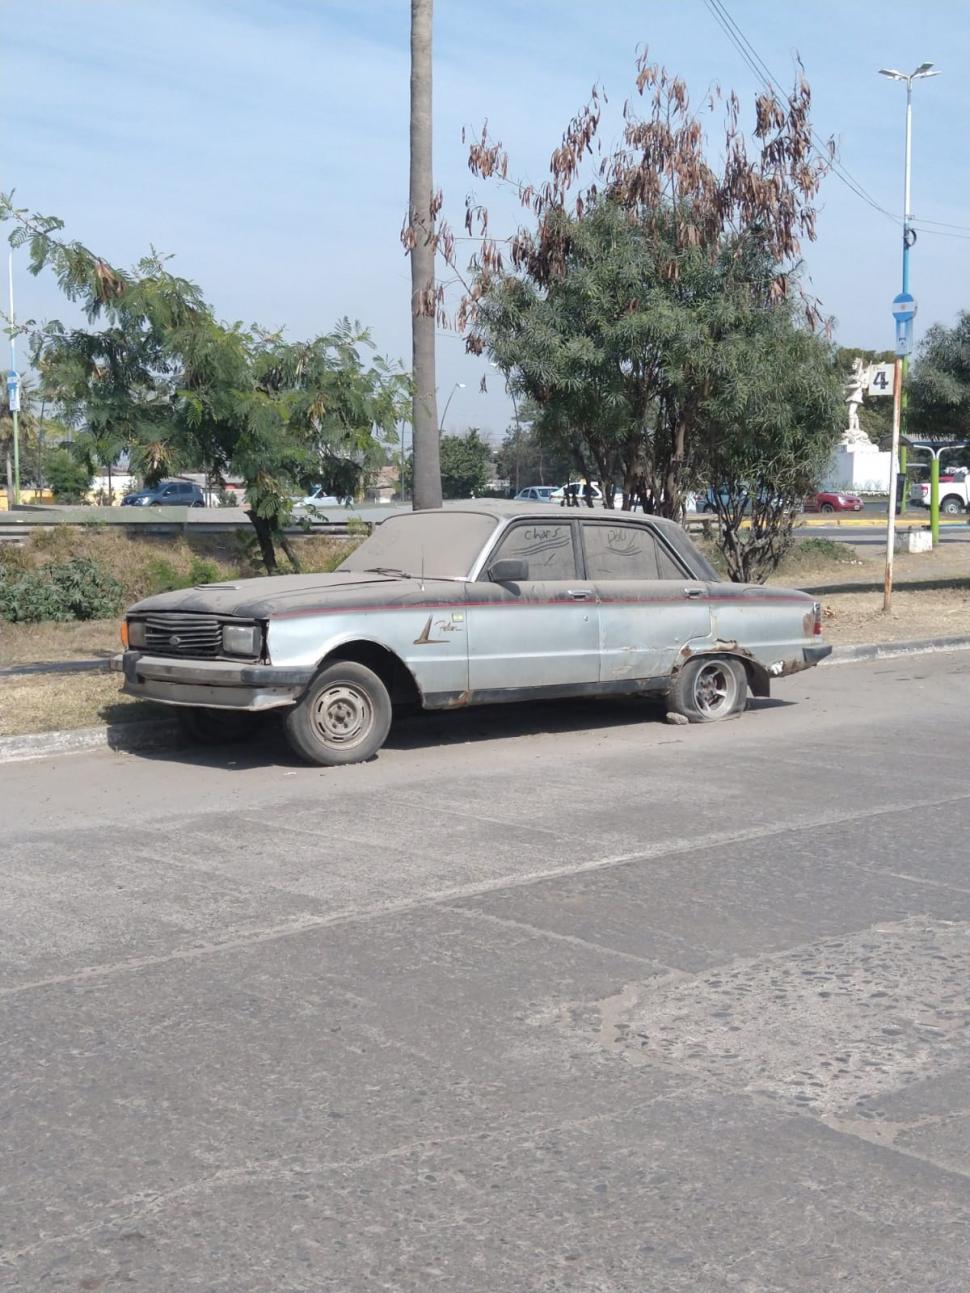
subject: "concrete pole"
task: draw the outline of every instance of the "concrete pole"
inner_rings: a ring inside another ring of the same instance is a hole
[[[895,509],[898,457],[900,438],[902,379],[902,368],[901,359],[897,356],[894,366],[892,442],[889,486],[890,492],[887,525],[887,538],[883,612],[888,613],[891,609],[893,585],[893,567],[896,513]]]
[[[15,506],[20,504],[20,490],[21,486],[20,467],[19,422],[19,412],[15,408],[11,410],[13,437],[13,494]],[[11,329],[15,327],[13,276],[13,255],[11,250],[8,257],[9,311],[9,318]],[[16,373],[15,336],[12,330],[11,335],[11,371]]]

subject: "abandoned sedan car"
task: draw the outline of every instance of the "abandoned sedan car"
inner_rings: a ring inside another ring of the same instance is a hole
[[[399,514],[386,519],[332,574],[273,576],[161,594],[132,606],[123,625],[124,654],[115,658],[128,694],[180,707],[185,727],[201,741],[241,734],[253,713],[280,708],[289,742],[301,756],[321,765],[366,761],[380,749],[388,735],[394,703],[410,703],[437,710],[491,702],[578,696],[655,695],[690,722],[720,721],[744,709],[748,691],[766,697],[771,680],[816,665],[832,649],[820,643],[820,606],[801,591],[723,583],[677,524],[652,517],[600,511],[550,517],[548,506],[482,502],[445,510]]]

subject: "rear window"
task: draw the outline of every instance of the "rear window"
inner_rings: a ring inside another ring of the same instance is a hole
[[[408,574],[460,578],[466,577],[496,528],[496,518],[482,514],[442,510],[434,513],[410,513],[388,518],[337,568],[339,572],[358,572],[380,568],[400,570]]]

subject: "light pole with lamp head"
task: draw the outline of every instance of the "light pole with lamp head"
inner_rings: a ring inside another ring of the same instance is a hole
[[[916,234],[912,228],[911,193],[912,115],[912,85],[915,80],[939,75],[932,63],[924,62],[908,75],[896,69],[879,69],[879,74],[906,84],[904,167],[903,248],[902,257],[902,293],[909,294],[909,250],[916,240]],[[908,371],[908,354],[903,356],[899,383],[900,415],[899,420],[902,435],[905,429],[906,393],[906,382]],[[938,538],[938,478],[936,488],[931,487],[931,525],[934,535],[934,543]],[[905,485],[908,453],[903,444],[899,449],[899,468],[903,477],[903,495],[899,511],[904,512],[906,507],[906,490]],[[892,481],[890,508],[895,510],[895,481]],[[934,471],[931,462],[931,477]],[[935,513],[933,502],[935,498],[936,504]]]
[[[440,422],[439,434],[444,432],[445,425],[445,421],[450,404],[456,392],[460,389],[464,389],[467,384],[460,382],[456,382],[448,396]]]

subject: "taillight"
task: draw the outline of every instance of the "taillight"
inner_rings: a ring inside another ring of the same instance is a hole
[[[822,634],[822,608],[820,602],[814,602],[814,621],[813,636],[819,636]]]

